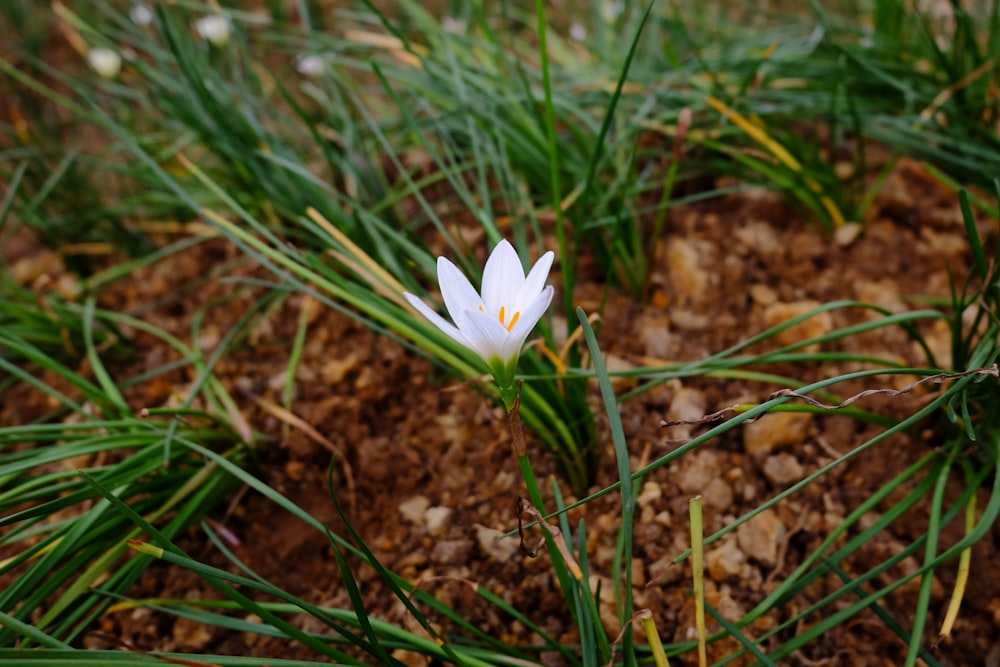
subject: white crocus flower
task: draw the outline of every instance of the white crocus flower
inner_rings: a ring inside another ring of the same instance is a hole
[[[481,293],[477,293],[471,283],[453,263],[444,257],[438,257],[437,269],[440,289],[453,325],[412,294],[404,294],[410,304],[451,338],[477,353],[486,363],[497,382],[504,402],[510,410],[516,395],[514,380],[518,360],[524,341],[552,302],[554,288],[545,283],[554,258],[553,251],[545,252],[526,277],[519,258],[512,245],[503,239],[494,249],[485,265]]]
[[[194,29],[200,37],[217,46],[223,46],[228,42],[231,29],[230,20],[225,14],[211,14],[196,19],[193,23]]]
[[[100,76],[105,79],[114,79],[120,73],[122,65],[122,58],[118,53],[110,49],[101,47],[97,47],[89,50],[86,55],[86,59],[90,67]]]

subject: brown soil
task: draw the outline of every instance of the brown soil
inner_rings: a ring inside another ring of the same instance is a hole
[[[356,486],[349,494],[343,467],[336,476],[352,522],[384,565],[432,593],[490,634],[514,642],[535,642],[525,629],[478,598],[469,581],[500,595],[549,632],[571,644],[574,633],[547,556],[525,558],[515,540],[495,541],[496,534],[516,529],[515,499],[524,494],[503,411],[393,342],[297,294],[254,328],[240,349],[223,357],[215,370],[238,399],[243,417],[260,434],[258,476],[337,531],[339,524],[325,484],[331,451],[263,406],[262,399],[279,403],[289,347],[302,309],[309,309],[308,338],[295,381],[293,412],[343,452]],[[599,332],[601,348],[615,369],[705,357],[819,303],[851,298],[899,311],[918,307],[912,297],[948,295],[948,267],[963,277],[970,261],[956,198],[911,164],[903,163],[887,183],[858,238],[837,240],[804,222],[770,193],[754,192],[672,211],[670,230],[658,246],[649,305],[613,293],[607,302]],[[651,610],[664,641],[690,640],[694,628],[688,566],[669,563],[688,546],[687,500],[699,494],[704,497],[706,534],[717,529],[878,432],[841,416],[779,415],[733,431],[651,473],[640,487],[635,533],[635,604]],[[708,547],[707,583],[709,602],[732,620],[749,610],[806,557],[856,506],[935,443],[931,432],[890,439],[848,461],[737,532]],[[188,342],[195,313],[207,311],[198,345],[209,352],[260,293],[204,274],[240,255],[217,238],[144,269],[101,296],[106,309],[142,309],[144,318]],[[326,538],[250,491],[213,516],[240,539],[236,554],[270,582],[318,604],[347,607],[350,603]],[[634,468],[669,453],[699,428],[682,425],[662,430],[660,420],[694,418],[736,403],[762,401],[777,387],[718,379],[668,382],[620,406]],[[102,629],[140,649],[315,658],[306,648],[270,638],[228,634],[141,608],[108,616]],[[946,666],[995,664],[1000,657],[995,640],[1000,614],[1000,578],[981,575],[997,558],[997,530],[973,550],[973,575],[952,640],[934,651]],[[872,612],[864,612],[785,661],[794,665],[899,665],[907,648]],[[591,569],[610,591],[611,558],[620,524],[620,508],[613,493],[570,513],[572,522],[586,518]],[[902,548],[926,527],[926,513],[912,512],[841,564],[853,577]],[[187,570],[156,564],[132,593],[133,597],[216,598],[219,594]],[[903,332],[895,328],[836,342],[828,348],[924,363],[919,350]],[[370,567],[355,571],[370,614],[418,630]],[[180,371],[132,390],[128,397],[135,410],[168,403],[192,378]],[[747,633],[759,635],[841,585],[831,577],[758,621]],[[139,362],[116,370],[122,377],[160,366],[171,357],[152,337],[134,334]],[[870,311],[847,308],[788,333],[790,340],[872,317]],[[927,397],[924,388],[897,397],[864,399],[864,407],[896,416],[907,415]],[[933,588],[928,638],[937,632],[954,579],[953,565],[941,568]],[[605,419],[599,419],[600,464],[592,491],[616,482],[616,468]],[[232,567],[196,528],[180,544],[193,557],[220,567]],[[908,628],[917,590],[906,585],[884,601],[884,608]],[[596,311],[603,287],[585,262],[575,301],[590,312]],[[831,364],[764,369],[810,381],[852,369]],[[947,368],[948,330],[925,327],[941,366]],[[843,396],[868,388],[899,388],[914,379],[888,376],[872,384],[835,388]],[[549,456],[531,451],[538,476],[544,480],[555,468]],[[259,267],[243,262],[225,275],[268,277]],[[733,642],[710,646],[710,658],[718,659],[735,649]],[[25,419],[32,411],[30,397],[20,395],[16,407]],[[619,632],[610,606],[603,609],[611,636]],[[891,574],[895,578],[919,565],[912,557]],[[955,525],[947,527],[946,540],[958,539]],[[673,664],[695,664],[693,656],[681,656]],[[410,664],[423,664],[418,656],[399,656]]]

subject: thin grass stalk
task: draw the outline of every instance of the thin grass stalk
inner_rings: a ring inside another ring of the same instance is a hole
[[[671,667],[665,651],[652,614],[649,610],[642,610],[639,615],[647,640],[653,660],[653,664],[657,667]]]
[[[990,493],[990,499],[984,511],[984,515],[971,532],[958,542],[936,556],[933,561],[926,563],[916,570],[901,577],[896,581],[875,592],[863,597],[859,602],[845,609],[836,612],[803,632],[772,653],[773,658],[780,659],[787,656],[798,648],[819,636],[828,629],[845,621],[852,616],[918,577],[923,577],[941,564],[960,554],[965,549],[983,538],[1000,512],[1000,459],[999,458],[987,472],[993,473],[994,480]],[[961,506],[954,508],[944,515],[944,520],[948,521],[965,507],[963,499]],[[911,554],[924,541],[920,539],[899,555],[905,557]],[[884,568],[877,568],[865,574],[865,580],[880,574]],[[1000,447],[1000,440],[994,434],[993,447]],[[895,557],[889,561],[898,562],[899,558]]]
[[[712,543],[766,509],[804,488],[836,467],[860,454],[895,433],[904,430],[930,414],[947,402],[952,394],[942,394],[898,424],[895,429],[881,433],[835,460],[823,466],[800,481],[744,515],[735,523],[727,526],[706,539],[706,544]],[[632,473],[631,479],[635,481],[727,431],[745,422],[759,417],[774,407],[786,403],[790,397],[781,396],[767,401],[712,428],[681,446]],[[807,394],[838,382],[863,378],[887,372],[882,370],[872,370],[846,374],[837,378],[823,380],[806,385],[799,393]],[[620,480],[569,505],[563,511],[569,511],[619,489],[622,484]],[[951,388],[956,391],[971,381],[972,375],[959,378]],[[679,562],[689,556],[690,552],[686,551],[674,560]],[[907,373],[921,372],[919,368]],[[552,518],[556,513],[545,517]]]
[[[689,500],[690,528],[692,563],[692,574],[695,608],[695,617],[697,644],[697,654],[699,667],[707,667],[707,653],[705,607],[704,563],[704,545],[702,503],[700,495]]]
[[[952,629],[956,620],[966,588],[970,572],[972,548],[971,545],[960,553],[955,583],[938,636],[937,643],[950,639]],[[976,495],[972,494],[966,504],[965,523],[965,534],[968,535],[972,530],[975,524],[976,506]],[[966,468],[967,482],[970,471]]]
[[[931,509],[926,537],[924,563],[926,569],[921,582],[914,611],[914,621],[904,667],[915,667],[923,641],[924,628],[927,620],[931,589],[934,579],[934,570],[931,565],[935,560],[940,535],[942,506],[944,502],[944,495],[957,448],[953,446],[949,455],[939,470],[931,499]]]
[[[624,576],[623,592],[621,596],[620,618],[623,628],[623,652],[627,661],[634,661],[634,651],[630,620],[633,615],[632,579],[633,535],[635,499],[628,448],[618,406],[604,360],[596,339],[595,333],[583,308],[577,308],[576,314],[584,335],[601,392],[614,446],[619,476],[619,488],[622,501],[621,542],[621,566]],[[622,574],[616,570],[614,578],[618,579]]]
[[[778,667],[776,663],[762,651],[755,641],[745,635],[741,628],[727,619],[711,605],[705,604],[705,611],[720,625],[725,636],[735,638],[747,653],[751,654],[760,664],[766,667]],[[715,664],[720,666],[738,658],[740,654],[735,654]]]
[[[897,635],[903,642],[908,644],[910,640],[910,633],[877,602],[869,607],[888,629]],[[826,567],[848,585],[857,596],[861,598],[862,592],[851,577],[836,563],[829,559],[824,557],[823,562]],[[920,651],[920,658],[930,667],[943,667],[940,663],[928,649],[922,647]]]
[[[553,100],[552,85],[547,36],[547,23],[544,0],[536,0],[535,4],[539,62],[542,78],[544,117],[551,192],[551,203],[554,216],[562,278],[563,310],[567,322],[571,321],[573,310],[573,288],[575,284],[575,253],[570,248],[567,241],[565,213],[563,207],[560,183],[560,153],[557,149],[556,116]]]
[[[33,623],[27,623],[16,617],[1,611],[0,612],[0,625],[19,634],[27,640],[35,642],[40,646],[51,648],[70,650],[73,648],[70,645],[55,638],[47,634],[41,630]],[[4,649],[0,649],[1,656]]]

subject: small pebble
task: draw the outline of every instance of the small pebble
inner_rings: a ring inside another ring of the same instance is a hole
[[[764,461],[763,468],[763,473],[766,478],[777,486],[784,486],[800,480],[804,475],[803,467],[795,457],[786,453],[778,453],[780,454],[770,456]]]
[[[502,531],[477,524],[475,525],[476,535],[480,548],[483,552],[495,560],[505,562],[511,559],[519,551],[519,544],[516,537],[512,537],[501,539],[499,538],[504,534]]]
[[[424,523],[427,511],[430,506],[430,500],[423,495],[417,495],[405,500],[399,504],[398,508],[401,515],[408,521],[415,524],[419,524]]]
[[[441,534],[448,521],[452,512],[451,508],[438,506],[434,506],[426,510],[424,518],[428,532],[432,535],[437,535]]]
[[[786,533],[785,527],[781,522],[776,512],[769,509],[756,516],[748,522],[740,526],[736,532],[739,545],[746,555],[755,559],[762,565],[769,568],[776,566],[781,544],[784,540]]]
[[[743,429],[744,450],[754,458],[762,459],[775,450],[785,446],[802,443],[808,436],[813,417],[810,413],[781,412],[767,414],[757,420],[745,425]]]

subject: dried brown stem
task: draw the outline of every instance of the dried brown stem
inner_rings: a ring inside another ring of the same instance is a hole
[[[954,380],[973,375],[986,375],[994,377],[1000,377],[1000,368],[995,364],[990,367],[973,369],[958,373],[941,373],[923,378],[901,389],[871,389],[862,391],[835,405],[827,404],[790,389],[781,389],[768,396],[765,402],[780,397],[787,397],[799,399],[812,406],[826,410],[836,410],[848,407],[862,398],[872,395],[881,394],[891,396],[896,396],[908,393],[920,385],[931,383],[937,384]],[[741,405],[734,405],[693,420],[661,420],[660,427],[665,428],[677,425],[700,425],[720,421],[741,409]],[[749,419],[748,422],[756,419]]]

